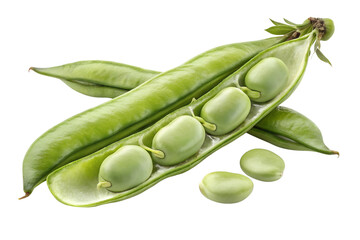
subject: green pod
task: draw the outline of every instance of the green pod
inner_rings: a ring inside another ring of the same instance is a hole
[[[268,142],[276,146],[292,150],[313,151],[326,154],[339,154],[337,151],[331,150],[324,144],[321,132],[317,126],[307,117],[289,108],[283,107],[279,107],[275,109],[261,121],[251,129],[248,133],[258,138]],[[121,76],[131,70],[134,72],[129,76],[135,76],[135,78],[127,77],[126,81],[132,82],[125,85],[130,86],[132,83],[134,89],[139,84],[160,73],[160,72],[153,71],[118,63],[117,65],[107,61],[84,61],[89,63],[90,69],[93,62],[99,62],[103,65],[111,65],[117,68],[115,71],[118,76],[118,87],[109,87],[102,84],[94,84],[95,79],[84,80],[80,81],[75,80],[69,81],[62,78],[63,82],[75,90],[86,95],[94,97],[106,97],[113,98],[127,92],[122,86],[122,80]],[[74,75],[65,68],[62,71],[58,71],[59,77],[66,75],[72,79],[76,79]],[[102,78],[98,77],[96,81],[106,82],[108,78]],[[35,69],[41,74],[46,73],[45,69]],[[82,62],[67,64],[64,66],[74,64],[76,65]],[[288,115],[282,117],[282,113]],[[124,67],[129,66],[129,68]]]
[[[115,192],[121,192],[132,188],[142,183],[147,180],[150,176],[152,172],[153,168],[152,160],[149,153],[141,147],[134,145],[128,145],[122,147],[114,153],[106,158],[102,163],[100,167],[99,174],[99,183],[97,184],[98,188],[105,188],[110,191]]]
[[[61,202],[68,205],[80,207],[90,207],[120,201],[134,196],[150,188],[159,182],[167,178],[184,172],[194,167],[211,154],[244,134],[248,131],[258,122],[289,97],[298,85],[304,74],[310,54],[310,49],[317,37],[317,32],[314,31],[309,34],[297,39],[282,43],[274,46],[263,51],[254,57],[243,66],[205,94],[188,105],[174,111],[147,128],[112,144],[92,154],[64,166],[56,170],[49,175],[47,179],[47,183],[50,190],[54,197]],[[103,160],[122,146],[132,144],[137,144],[141,139],[145,145],[150,146],[155,135],[158,131],[178,117],[186,115],[192,115],[199,116],[202,106],[211,99],[223,89],[229,87],[243,86],[246,73],[256,64],[263,59],[268,57],[276,57],[285,62],[289,69],[289,79],[287,85],[276,98],[264,103],[252,103],[251,110],[245,121],[230,133],[214,137],[215,136],[206,135],[204,143],[198,153],[190,157],[184,161],[174,166],[165,166],[155,165],[152,175],[142,184],[122,193],[104,193],[97,191],[96,186],[99,168]]]
[[[202,125],[194,118],[190,116],[180,116],[158,131],[154,137],[152,143],[152,148],[162,152],[163,153],[162,157],[155,153],[152,153],[153,159],[157,164],[168,166],[177,164],[185,160],[199,151],[204,141],[205,137],[205,131]]]
[[[231,44],[216,48],[196,57],[177,68],[161,74],[144,83],[141,88],[137,88],[106,103],[77,115],[59,124],[38,138],[32,145],[25,156],[23,166],[24,190],[28,196],[35,186],[42,182],[51,171],[81,157],[89,154],[111,143],[129,135],[150,124],[172,111],[188,103],[192,98],[200,96],[213,87],[226,76],[235,70],[256,53],[284,39],[282,38],[273,38],[265,40],[245,43]]]
[[[234,173],[226,172],[213,172],[208,174],[204,177],[199,185],[199,188],[202,194],[207,198],[213,201],[221,203],[236,203],[242,201],[250,195],[253,189],[253,182],[247,177],[243,175]]]
[[[238,88],[234,87],[228,87],[219,92],[217,95],[206,103],[201,110],[200,116],[207,122],[215,125],[215,130],[210,129],[205,127],[206,132],[212,135],[222,135],[231,131],[241,124],[246,118],[250,111],[251,103],[249,97],[242,91]]]
[[[281,106],[276,108],[253,127],[248,133],[272,144],[283,148],[292,150],[313,151],[325,154],[339,154],[337,151],[331,150],[325,145],[320,129],[308,118],[300,113],[288,108]]]
[[[291,109],[283,107],[279,107],[275,109],[261,121],[251,129],[248,133],[258,138],[268,142],[276,146],[292,150],[313,151],[326,154],[339,154],[337,151],[331,150],[324,144],[321,132],[317,126],[307,117]],[[86,95],[94,97],[106,97],[113,98],[128,91],[118,87],[108,87],[103,84],[93,84],[94,80],[93,78],[86,82],[82,81],[83,82],[70,81],[62,79],[65,83],[75,90]],[[153,70],[154,75],[151,75],[151,71],[145,70],[146,74],[142,73],[142,68],[130,66],[129,70],[125,68],[125,73],[132,69],[133,73],[130,76],[136,76],[135,79],[127,78],[127,80],[133,83],[135,88],[137,83],[145,82],[150,75],[150,78],[160,73]],[[121,86],[121,77],[123,73],[124,65],[120,64],[119,63],[117,71],[119,76],[119,86]],[[112,65],[113,62],[101,61],[101,65]],[[62,73],[59,71],[62,75],[69,74],[72,79],[74,77],[71,72]],[[98,78],[98,81],[107,81],[107,78]],[[139,78],[144,78],[140,81],[138,81]],[[282,113],[286,114],[286,116],[282,116]],[[88,61],[91,63],[95,61]],[[129,87],[130,83],[127,84]]]
[[[42,68],[32,67],[28,70],[32,70],[40,74],[60,79],[71,88],[85,95],[99,97],[110,97],[112,98],[124,93],[134,88],[155,76],[159,74],[159,72],[145,69],[125,64],[108,61],[91,60],[93,61],[80,61],[59,66],[47,68]]]
[[[208,51],[175,68],[156,76],[132,90],[109,101],[72,117],[53,127],[42,135],[31,145],[26,154],[23,163],[23,177],[25,196],[29,195],[37,185],[44,181],[47,175],[56,169],[70,162],[92,153],[106,146],[132,134],[150,125],[167,114],[187,104],[194,98],[198,98],[214,87],[222,80],[241,66],[257,53],[284,40],[280,37],[257,41],[225,45]]]
[[[270,57],[264,59],[255,65],[247,74],[245,78],[245,86],[251,90],[260,93],[260,96],[252,96],[250,93],[249,96],[252,101],[259,102],[265,102],[270,100],[277,96],[285,87],[287,83],[289,72],[288,68],[284,62],[280,59],[275,57]]]
[[[248,133],[253,136],[279,147],[291,150],[306,151],[312,151],[330,155],[335,154],[339,155],[339,151],[331,150],[325,145],[321,131],[311,120],[302,114],[290,108],[280,106],[275,109],[251,129]],[[92,86],[89,84],[79,84],[64,80],[64,82],[72,88],[80,92],[84,91],[84,94],[94,97],[103,96],[112,98],[127,92],[119,88],[113,88],[97,85]],[[206,129],[209,134],[212,130]]]
[[[285,166],[283,159],[274,153],[268,150],[264,149],[252,149],[243,155],[240,160],[240,165],[242,170],[249,176],[258,180],[270,182],[271,181],[276,181],[282,177]]]

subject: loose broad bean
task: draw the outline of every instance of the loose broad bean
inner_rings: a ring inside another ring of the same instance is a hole
[[[114,153],[106,158],[103,162],[100,167],[99,174],[99,179],[98,188],[105,188],[110,191],[115,192],[119,192],[127,190],[132,188],[140,184],[145,181],[149,178],[151,174],[153,169],[152,160],[149,153],[141,147],[134,145],[128,145],[122,147]]]
[[[214,128],[205,127],[206,132],[212,135],[221,135],[229,132],[233,130],[241,124],[246,118],[250,111],[251,107],[251,102],[247,95],[242,91],[235,87],[228,87],[219,92],[216,96],[207,102],[203,107],[199,116],[208,123],[214,125]]]
[[[245,88],[242,89],[249,93],[248,94],[252,101],[259,102],[267,102],[275,97],[283,90],[287,83],[289,73],[288,68],[284,62],[278,58],[274,57],[270,57],[264,59],[258,63],[250,69],[245,78]]]
[[[185,160],[199,151],[204,141],[205,137],[205,131],[202,125],[194,118],[190,116],[180,116],[174,120],[166,126],[159,130],[154,137],[152,143],[152,150],[149,150],[152,152],[153,160],[157,163],[161,165],[172,165],[177,164]]]
[[[285,167],[285,163],[279,156],[272,152],[268,150],[264,149],[254,149],[247,152],[241,157],[240,164],[242,170],[249,176],[262,181],[275,181],[281,178]]]
[[[251,193],[253,189],[253,182],[247,177],[243,175],[234,173],[226,172],[213,172],[206,175],[198,186],[202,194],[207,198],[213,201],[221,203],[236,203],[241,201],[248,197]]]

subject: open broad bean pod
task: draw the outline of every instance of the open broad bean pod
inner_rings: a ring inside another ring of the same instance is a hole
[[[30,195],[36,186],[43,182],[52,171],[73,161],[93,153],[102,148],[141,130],[157,121],[167,114],[188,104],[193,98],[197,98],[208,92],[221,81],[245,64],[250,59],[260,52],[280,42],[286,41],[286,37],[282,36],[256,41],[230,44],[218,47],[205,52],[195,57],[183,64],[160,74],[154,77],[132,90],[111,100],[71,117],[51,128],[35,140],[29,148],[23,160],[23,186],[25,194],[24,198]],[[96,73],[111,83],[113,79],[108,77],[114,71],[120,70],[109,66],[104,70],[94,69]],[[135,72],[129,67],[124,67],[132,73]],[[87,69],[75,68],[83,72]],[[126,71],[121,71],[126,79]],[[89,74],[83,73],[85,79]],[[93,84],[99,82],[94,80]],[[65,78],[70,81],[69,77]]]
[[[204,95],[187,105],[167,115],[153,125],[143,130],[110,145],[96,152],[64,166],[53,172],[47,178],[47,183],[50,190],[56,199],[65,204],[73,206],[84,207],[96,206],[107,203],[115,202],[129,198],[142,192],[154,185],[165,178],[185,172],[198,164],[209,155],[242,135],[248,131],[258,122],[273,110],[281,103],[290,96],[297,86],[302,78],[307,65],[311,47],[318,37],[319,32],[316,30],[313,31],[301,37],[269,48],[263,51],[254,57],[238,70],[226,78]],[[204,142],[198,152],[175,165],[166,166],[155,163],[152,174],[147,180],[131,189],[117,193],[106,190],[97,188],[99,171],[101,165],[104,160],[123,146],[130,145],[151,146],[155,135],[163,128],[179,117],[186,115],[196,117],[200,115],[201,110],[204,105],[223,89],[230,87],[234,87],[239,88],[243,86],[245,77],[249,70],[262,60],[270,57],[274,57],[283,61],[287,67],[289,71],[288,79],[285,87],[276,97],[266,102],[256,103],[252,101],[250,111],[245,120],[231,132],[217,136],[206,134]]]

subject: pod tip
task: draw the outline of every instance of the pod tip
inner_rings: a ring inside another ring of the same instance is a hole
[[[340,157],[340,153],[337,151],[331,150],[332,154],[336,154],[338,158]]]
[[[25,192],[25,195],[17,199],[19,199],[20,200],[28,197],[29,195],[30,197],[30,192]]]
[[[28,72],[29,72],[34,69],[34,67],[30,67],[28,70]]]

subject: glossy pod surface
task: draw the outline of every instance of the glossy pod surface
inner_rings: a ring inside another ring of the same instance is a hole
[[[200,116],[206,121],[217,126],[215,131],[210,130],[209,128],[205,128],[206,132],[212,135],[221,135],[230,132],[242,123],[246,118],[250,111],[251,103],[249,97],[242,91],[238,88],[234,87],[228,87],[219,92],[217,95],[206,103],[201,110]]]
[[[102,187],[100,183],[104,183],[103,185],[107,190],[115,192],[120,192],[134,187],[138,185],[147,180],[150,176],[152,172],[153,168],[152,160],[149,153],[141,147],[134,145],[129,145],[122,147],[114,153],[106,158],[103,162],[100,167],[99,176],[99,182],[98,187]]]
[[[134,196],[148,189],[165,178],[179,174],[191,169],[212,153],[233,141],[248,131],[258,122],[289,97],[299,83],[304,73],[308,60],[310,49],[318,35],[314,32],[300,38],[279,44],[264,51],[255,56],[242,67],[224,80],[210,91],[188,105],[169,114],[148,128],[145,129],[102,149],[95,153],[78,160],[63,167],[51,173],[47,179],[48,186],[53,195],[60,201],[68,205],[86,207],[99,205],[123,200]],[[246,119],[235,129],[230,133],[219,136],[206,135],[204,144],[198,152],[184,161],[176,165],[170,166],[160,166],[156,165],[152,174],[148,180],[133,188],[120,193],[114,193],[104,190],[100,191],[95,187],[98,180],[98,176],[99,168],[103,160],[122,146],[132,144],[137,144],[141,138],[146,146],[150,146],[155,134],[161,129],[179,116],[196,114],[194,116],[199,116],[203,106],[224,88],[238,86],[244,86],[244,80],[247,72],[261,60],[269,57],[276,57],[282,60],[288,66],[289,72],[289,79],[286,86],[275,98],[265,103],[252,103],[250,112]],[[81,194],[78,192],[81,188]]]
[[[259,102],[265,102],[270,100],[279,94],[283,90],[287,83],[289,73],[286,65],[281,59],[273,57],[269,57],[264,59],[255,65],[247,74],[245,78],[245,86],[254,91],[260,92],[260,98],[254,98],[250,97],[252,101]]]
[[[268,150],[264,149],[252,149],[243,155],[240,160],[240,165],[242,170],[249,176],[256,179],[263,181],[275,181],[281,178],[285,167],[285,163],[279,156],[272,152]]]
[[[33,191],[34,187],[44,181],[47,175],[56,169],[74,160],[90,154],[118,140],[128,136],[153,123],[169,113],[191,102],[191,99],[200,97],[214,87],[222,80],[241,66],[257,53],[279,42],[283,41],[283,37],[257,41],[225,45],[208,51],[194,58],[180,66],[156,76],[135,89],[96,107],[74,116],[68,119],[49,130],[37,139],[30,147],[25,156],[23,163],[23,171],[24,191],[28,195]]]
[[[152,143],[152,148],[163,152],[165,156],[161,158],[153,154],[152,155],[155,162],[161,165],[172,165],[177,164],[185,160],[199,151],[205,139],[205,131],[202,125],[194,118],[190,116],[180,116],[174,120],[166,126],[159,130],[154,137]]]
[[[202,194],[207,198],[213,201],[221,203],[236,203],[241,201],[248,197],[251,193],[253,189],[253,182],[247,177],[243,175],[234,173],[226,172],[213,172],[206,175],[198,186]]]

